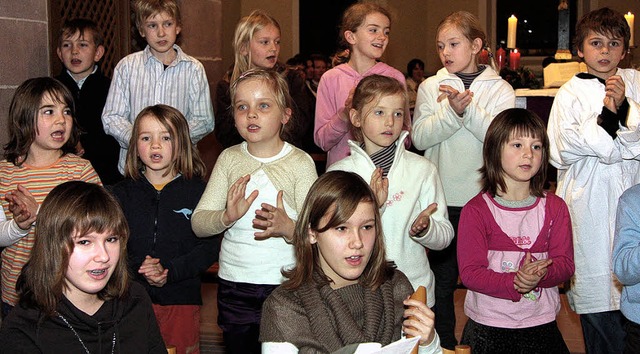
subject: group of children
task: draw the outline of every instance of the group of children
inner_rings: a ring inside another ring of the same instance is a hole
[[[193,144],[213,129],[213,112],[203,66],[174,44],[182,25],[175,1],[136,1],[136,25],[149,46],[125,58],[116,67],[102,114],[103,129],[90,127],[96,104],[87,104],[85,88],[105,89],[96,64],[104,51],[97,29],[82,21],[64,28],[58,52],[67,70],[60,75],[72,89],[49,77],[26,80],[16,91],[9,112],[10,139],[0,166],[2,271],[2,312],[5,317],[0,332],[0,352],[166,352],[165,345],[176,345],[179,353],[199,353],[200,275],[219,260],[218,319],[228,353],[352,352],[372,341],[384,346],[405,336],[419,337],[419,353],[436,353],[456,346],[453,295],[459,277],[468,289],[464,307],[468,318],[461,341],[477,353],[568,352],[555,320],[560,304],[558,285],[570,280],[568,296],[580,318],[589,352],[636,352],[640,347],[640,320],[638,316],[638,195],[640,145],[637,138],[640,77],[636,70],[616,68],[628,48],[629,29],[622,15],[606,8],[588,13],[577,25],[575,44],[588,69],[560,88],[547,123],[525,109],[515,109],[515,91],[488,65],[478,64],[478,54],[488,43],[476,17],[462,10],[446,17],[437,27],[436,46],[443,68],[418,86],[413,118],[403,74],[379,60],[389,40],[391,17],[385,8],[368,2],[352,5],[343,14],[341,34],[349,53],[345,62],[325,72],[318,84],[314,138],[328,154],[328,171],[318,178],[312,157],[289,142],[298,114],[287,82],[277,69],[281,29],[276,20],[259,10],[238,22],[235,41],[236,59],[228,89],[228,114],[216,120],[239,135],[220,155],[205,185],[206,168]],[[107,168],[95,172],[87,158],[100,160],[100,146],[80,136],[78,122],[85,132],[114,136],[120,147],[120,183]],[[543,189],[549,161],[559,169],[557,196]],[[428,289],[426,304],[408,297],[420,285]],[[425,156],[407,150],[412,142]],[[223,233],[220,247],[212,237]]]

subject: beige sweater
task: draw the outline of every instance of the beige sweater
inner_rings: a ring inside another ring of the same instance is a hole
[[[215,165],[205,191],[192,216],[192,229],[198,237],[205,237],[221,233],[233,225],[224,225],[222,217],[226,207],[227,193],[231,185],[241,177],[262,169],[278,190],[284,190],[283,198],[286,203],[299,212],[301,209],[309,189],[317,177],[315,165],[310,156],[303,151],[293,146],[291,151],[283,157],[274,161],[263,164],[250,155],[243,146],[246,142],[224,150],[220,155]]]

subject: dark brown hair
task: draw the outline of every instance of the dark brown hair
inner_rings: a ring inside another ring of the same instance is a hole
[[[379,102],[384,96],[401,95],[404,99],[406,104],[407,98],[406,88],[396,78],[375,74],[366,77],[361,80],[356,87],[352,100],[352,108],[357,112],[362,122],[370,112],[364,112],[364,106],[372,102]],[[362,127],[357,127],[352,124],[351,129],[355,141],[364,142]],[[405,111],[405,115],[410,113]]]
[[[143,117],[149,116],[157,120],[162,126],[166,128],[171,137],[173,160],[169,169],[167,169],[166,174],[173,173],[174,175],[178,173],[182,174],[186,180],[195,177],[203,178],[206,172],[206,168],[204,163],[201,159],[197,150],[191,142],[189,134],[189,129],[187,120],[180,111],[170,106],[161,104],[144,108],[137,116],[133,126],[126,158],[125,171],[125,176],[138,181],[142,176],[145,166],[139,156],[137,145],[140,132],[140,122]]]
[[[530,187],[531,195],[538,197],[544,197],[544,186],[549,158],[549,142],[544,122],[533,112],[525,109],[517,108],[512,108],[503,111],[494,118],[489,127],[486,134],[483,147],[483,166],[480,170],[483,191],[495,196],[498,191],[507,191],[502,164],[502,152],[504,147],[512,137],[526,136],[540,139],[542,146],[541,167],[530,181]]]
[[[66,86],[57,80],[49,77],[39,77],[26,80],[17,88],[10,104],[8,117],[9,135],[9,141],[4,147],[4,158],[18,167],[27,159],[30,147],[36,138],[38,113],[43,98],[48,95],[54,102],[64,104],[71,110],[72,116],[75,117],[75,108],[73,96]],[[74,117],[69,140],[61,147],[62,155],[74,152],[78,139],[78,126]]]
[[[321,233],[340,225],[348,220],[361,202],[372,203],[375,217],[376,238],[369,261],[360,277],[359,283],[366,287],[376,289],[393,275],[393,267],[386,260],[384,241],[380,217],[376,203],[376,198],[369,186],[361,177],[354,173],[341,171],[331,171],[325,173],[318,178],[309,190],[295,227],[293,242],[295,250],[296,266],[290,270],[283,270],[283,275],[288,279],[282,285],[289,289],[295,289],[308,282],[312,281],[314,272],[322,275],[329,284],[332,280],[326,276],[321,268],[318,248],[317,244],[311,244],[309,237],[310,230]],[[326,225],[320,226],[320,220],[331,213]]]
[[[104,39],[96,23],[90,20],[81,18],[66,20],[61,29],[59,39],[58,47],[61,47],[63,40],[72,37],[77,31],[82,39],[87,32],[91,33],[94,43],[96,47],[100,46],[104,44]]]
[[[129,275],[126,262],[127,258],[126,246],[129,234],[128,224],[117,200],[100,185],[79,181],[72,181],[60,184],[47,195],[38,213],[38,222],[35,232],[35,241],[29,260],[23,269],[17,285],[21,303],[29,307],[37,307],[50,317],[54,314],[57,304],[62,298],[66,284],[65,280],[70,256],[74,249],[74,240],[80,235],[85,235],[93,232],[102,233],[108,232],[115,236],[119,237],[120,249],[118,262],[106,286],[97,294],[100,299],[105,300],[124,297],[129,285]]]
[[[592,11],[583,16],[577,24],[573,43],[576,49],[582,51],[584,42],[587,38],[590,31],[622,39],[625,53],[628,50],[630,37],[630,29],[626,20],[622,14],[607,7]]]

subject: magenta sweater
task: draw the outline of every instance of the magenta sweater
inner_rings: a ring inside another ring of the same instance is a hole
[[[571,221],[567,207],[563,200],[550,193],[544,198],[539,198],[533,206],[522,208],[509,208],[496,204],[492,197],[484,198],[485,193],[479,193],[465,205],[461,213],[458,236],[457,249],[458,264],[462,282],[469,289],[465,301],[465,313],[476,322],[490,326],[506,328],[528,328],[553,321],[560,307],[557,285],[569,279],[574,272],[573,251],[571,232]],[[538,288],[525,295],[521,294],[514,289],[514,277],[527,251],[538,259],[552,258],[553,262],[548,268],[548,274],[538,283]],[[522,240],[514,235],[509,236],[502,230],[514,229],[513,225],[515,221],[528,226],[521,230],[524,235],[529,230],[540,230],[537,234],[531,235],[532,244],[515,245]],[[502,219],[503,228],[496,221],[494,214]],[[488,204],[491,203],[492,212]]]

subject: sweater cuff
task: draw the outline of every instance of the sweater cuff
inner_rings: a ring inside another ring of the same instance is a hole
[[[599,117],[600,117],[601,122],[598,123],[614,140],[617,136],[616,132],[618,131],[619,127],[619,120],[617,114],[608,109],[607,107],[603,106],[602,111]]]
[[[618,119],[618,120],[622,126],[627,127],[627,122],[628,112],[630,107],[628,101],[625,96],[624,101],[618,109],[616,114]]]

